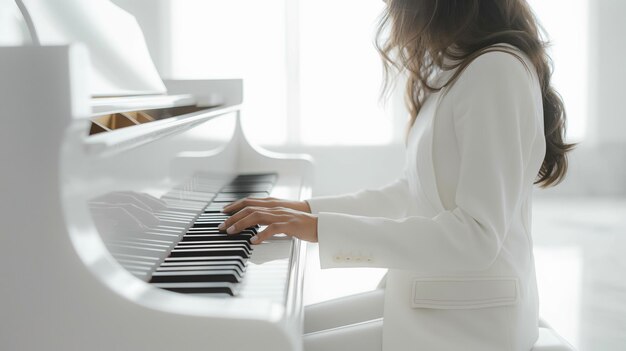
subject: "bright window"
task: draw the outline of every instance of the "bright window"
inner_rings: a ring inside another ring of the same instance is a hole
[[[245,108],[243,114],[245,127],[251,139],[258,143],[267,145],[294,144],[322,145],[343,144],[382,144],[391,142],[393,127],[391,116],[380,107],[378,97],[381,81],[381,63],[373,44],[375,22],[384,4],[379,1],[345,0],[341,1],[323,0],[188,0],[171,2],[172,53],[171,62],[171,73],[174,78],[205,77],[243,77]]]
[[[285,144],[287,135],[286,92],[285,2],[290,0],[186,0],[171,2],[171,75],[176,78],[244,78],[244,123],[249,135],[257,142],[269,144]]]
[[[300,5],[301,59],[301,110],[301,140],[307,144],[383,144],[392,142],[393,122],[391,116],[383,110],[379,103],[379,97],[382,75],[382,64],[373,44],[376,21],[385,4],[381,1],[345,0],[302,0]]]

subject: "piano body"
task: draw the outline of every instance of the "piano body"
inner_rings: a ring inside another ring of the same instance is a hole
[[[276,237],[249,249],[245,236],[232,240],[217,232],[213,225],[224,218],[219,210],[223,204],[244,196],[271,196],[300,199],[310,197],[313,165],[306,155],[278,155],[250,146],[241,127],[242,80],[172,80],[163,82],[168,94],[146,94],[93,98],[90,88],[89,51],[82,45],[41,45],[0,48],[1,182],[0,289],[0,350],[300,350],[302,346],[302,291],[305,243],[288,237]]]

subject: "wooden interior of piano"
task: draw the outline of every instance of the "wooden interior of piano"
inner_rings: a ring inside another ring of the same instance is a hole
[[[176,107],[157,109],[134,111],[123,112],[100,115],[92,118],[89,133],[91,135],[102,133],[133,126],[173,117],[179,116],[204,110],[211,107],[185,106],[178,106]]]

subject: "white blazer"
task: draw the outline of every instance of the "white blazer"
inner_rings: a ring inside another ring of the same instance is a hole
[[[389,267],[385,296],[383,350],[416,350],[435,351],[478,350],[483,351],[530,350],[537,338],[538,303],[531,234],[531,199],[533,184],[545,154],[542,97],[535,69],[520,51],[516,51],[525,61],[526,65],[510,53],[492,52],[481,55],[467,67],[453,86],[427,99],[408,137],[405,176],[384,188],[340,196],[314,198],[308,201],[313,213],[317,213],[320,259],[323,268],[342,267]]]

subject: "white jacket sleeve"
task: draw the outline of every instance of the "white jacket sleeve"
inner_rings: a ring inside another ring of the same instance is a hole
[[[535,144],[539,137],[538,104],[536,79],[518,59],[507,53],[495,52],[482,55],[469,65],[441,103],[453,103],[454,132],[459,143],[460,169],[454,208],[440,213],[433,218],[413,216],[400,219],[369,217],[323,212],[319,214],[318,231],[321,264],[323,268],[358,266],[381,267],[427,271],[462,271],[486,269],[497,258],[513,217],[517,215],[525,193],[531,189],[538,170],[537,161],[529,166],[531,155],[533,160],[543,159],[542,149]]]
[[[330,212],[366,216],[379,216],[387,218],[400,218],[407,215],[411,199],[409,194],[409,190],[406,178],[403,177],[379,189],[371,190],[365,190],[350,194],[335,196],[316,197],[308,200],[307,201],[311,209],[311,213]]]

